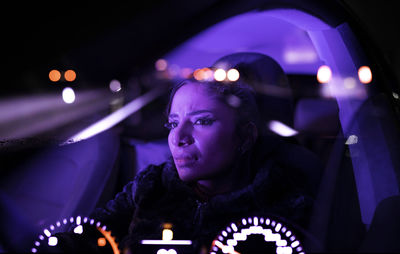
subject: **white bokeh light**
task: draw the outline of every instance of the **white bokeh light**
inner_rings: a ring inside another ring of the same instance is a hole
[[[221,81],[225,80],[227,74],[226,74],[225,70],[221,69],[217,69],[214,73],[214,79],[217,81]]]
[[[230,69],[229,71],[228,69],[227,76],[228,80],[233,82],[238,80],[240,76],[239,72],[237,71],[239,70],[234,69]]]
[[[75,100],[75,93],[73,89],[69,87],[67,87],[63,89],[62,94],[63,101],[68,104],[70,104],[74,102]]]
[[[371,69],[367,66],[363,66],[359,68],[358,73],[359,79],[361,83],[366,84],[370,83],[372,80],[372,74]]]
[[[319,67],[317,74],[317,78],[318,82],[323,83],[327,83],[331,80],[332,76],[332,72],[329,66],[323,65]]]

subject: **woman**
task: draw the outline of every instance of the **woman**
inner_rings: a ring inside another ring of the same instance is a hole
[[[279,159],[286,151],[281,141],[265,132],[257,107],[253,90],[245,81],[250,75],[251,63],[245,62],[254,58],[272,65],[278,65],[270,58],[260,54],[247,54],[247,60],[242,55],[223,58],[231,64],[239,59],[239,63],[235,65],[242,77],[236,82],[200,81],[193,79],[185,80],[173,88],[167,108],[168,121],[166,126],[169,130],[168,143],[172,156],[171,160],[160,165],[152,165],[138,174],[104,209],[97,209],[92,216],[103,222],[112,232],[120,243],[120,248],[140,253],[141,248],[140,239],[160,239],[163,223],[173,224],[174,239],[189,239],[193,241],[193,254],[202,250],[208,250],[214,237],[231,222],[246,216],[256,215],[273,217],[287,222],[295,227],[306,225],[312,201],[308,194],[288,176],[287,162]],[[268,68],[274,71],[276,75],[277,69]]]

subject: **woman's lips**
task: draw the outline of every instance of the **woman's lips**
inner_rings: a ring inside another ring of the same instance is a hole
[[[174,159],[176,166],[183,167],[193,165],[197,160],[198,159],[194,156],[180,156],[178,157],[174,157]]]

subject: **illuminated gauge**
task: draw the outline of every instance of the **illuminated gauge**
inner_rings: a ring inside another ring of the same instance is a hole
[[[32,253],[36,253],[40,250],[41,246],[46,246],[46,250],[49,247],[57,246],[58,240],[55,234],[61,232],[65,231],[73,226],[74,226],[73,233],[83,235],[85,232],[85,230],[92,230],[96,233],[96,237],[90,240],[98,242],[94,244],[102,248],[107,252],[117,254],[119,254],[118,244],[115,240],[115,238],[111,236],[111,231],[107,231],[107,227],[100,222],[90,218],[86,217],[77,216],[77,217],[64,218],[64,219],[55,223],[44,229],[42,234],[39,235],[37,240],[34,242],[34,246],[31,250]]]
[[[232,223],[217,236],[213,242],[210,250],[210,254],[225,253],[235,254],[244,253],[266,253],[289,254],[295,253],[304,254],[303,248],[300,242],[289,228],[280,222],[268,218],[252,217],[244,218],[238,223]]]

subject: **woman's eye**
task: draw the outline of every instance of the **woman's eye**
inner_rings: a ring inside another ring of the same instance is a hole
[[[201,119],[197,119],[194,124],[197,125],[211,125],[215,120],[208,118],[199,118]]]
[[[168,122],[164,124],[164,128],[165,127],[170,130],[171,130],[177,127],[178,123],[176,122]]]

